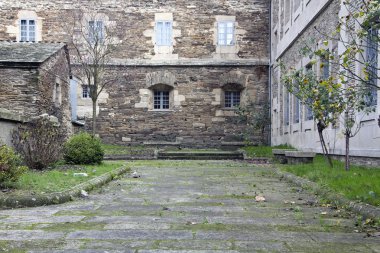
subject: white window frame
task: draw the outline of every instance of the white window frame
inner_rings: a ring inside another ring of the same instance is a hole
[[[104,36],[105,28],[103,20],[91,20],[89,21],[88,22],[88,39],[90,43],[102,43],[104,40]]]
[[[153,109],[156,110],[169,110],[170,108],[170,91],[160,90],[153,90]],[[157,100],[159,103],[156,103]],[[164,102],[167,101],[167,103]],[[157,105],[158,107],[155,106]],[[158,97],[158,100],[157,99]]]
[[[33,42],[37,41],[37,23],[36,19],[27,19],[22,18],[19,23],[20,27],[20,41],[25,42]],[[34,23],[34,25],[29,25],[32,20]],[[24,36],[23,37],[23,32],[26,32],[26,35]],[[25,25],[22,24],[24,20],[26,23]],[[23,30],[24,25],[26,27],[26,30]],[[34,33],[34,37],[31,36],[31,33]],[[30,28],[33,26],[33,30]]]
[[[173,37],[172,39],[173,33],[173,21],[171,20],[157,20],[155,23],[155,42],[157,46],[172,46],[173,44]],[[160,23],[162,23],[162,30],[159,26]],[[169,24],[168,26],[166,25]]]
[[[233,90],[226,90],[228,91],[224,91],[224,107],[230,109],[236,108],[236,107],[240,105],[241,101],[241,91]],[[230,102],[227,105],[227,98]]]
[[[217,44],[220,46],[234,46],[235,44],[235,22],[233,21],[218,21],[217,26]],[[231,35],[231,38],[229,38],[229,35]],[[231,25],[231,27],[228,26]]]

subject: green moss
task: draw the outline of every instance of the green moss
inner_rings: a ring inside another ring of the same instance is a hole
[[[70,231],[89,230],[98,230],[103,229],[105,224],[99,223],[93,223],[85,222],[79,221],[81,222],[69,222],[56,224],[52,224],[42,228],[42,230],[51,231]]]

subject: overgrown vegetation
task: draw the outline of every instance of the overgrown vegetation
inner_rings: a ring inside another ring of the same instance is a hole
[[[263,145],[267,144],[268,142],[266,131],[270,125],[271,121],[270,114],[270,106],[267,102],[262,105],[257,105],[252,103],[247,106],[239,106],[237,111],[236,111],[239,116],[240,120],[246,124],[247,128],[244,134],[245,141],[250,144],[251,139],[255,132],[258,132],[260,136],[260,144]]]
[[[44,115],[35,119],[26,124],[21,125],[12,133],[12,141],[16,151],[21,155],[26,165],[31,169],[41,170],[47,168],[62,158],[62,147],[65,137],[63,130],[54,119],[52,116]]]
[[[13,149],[5,145],[1,145],[0,148],[0,186],[9,182],[14,182],[18,180],[22,175],[24,173],[27,171],[27,167],[23,166],[22,165],[22,160],[13,150]]]
[[[67,190],[67,189],[96,177],[120,167],[125,163],[121,162],[105,162],[99,165],[88,165],[79,167],[77,166],[68,166],[58,167],[52,170],[36,171],[31,170],[22,175],[17,182],[12,182],[7,184],[7,187],[12,188],[12,194],[32,194],[49,193]],[[74,173],[85,173],[89,176],[75,176]]]
[[[338,193],[342,194],[346,197],[352,200],[357,200],[377,206],[380,206],[380,169],[370,169],[360,166],[351,166],[350,171],[345,171],[345,164],[339,161],[333,160],[334,165],[334,169],[331,169],[324,161],[322,156],[318,155],[312,164],[286,165],[282,165],[280,168],[299,176],[304,177],[321,185],[329,188]]]
[[[73,136],[65,143],[64,148],[64,158],[67,164],[99,164],[103,159],[104,155],[104,151],[101,145],[100,139],[93,136],[87,133],[83,132]]]

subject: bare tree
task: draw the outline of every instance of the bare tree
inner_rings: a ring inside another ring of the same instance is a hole
[[[115,28],[113,22],[109,21],[107,16],[104,14],[80,10],[75,12],[74,13],[69,45],[72,53],[72,64],[76,67],[76,76],[79,80],[82,86],[87,86],[92,102],[92,135],[96,135],[97,102],[100,95],[106,88],[117,80],[115,77],[111,78],[106,76],[107,68],[111,61],[111,55],[116,49],[118,41],[115,36]]]

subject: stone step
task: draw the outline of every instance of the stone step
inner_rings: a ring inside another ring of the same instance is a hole
[[[166,152],[159,152],[157,157],[158,159],[173,160],[243,160],[244,158],[243,154],[239,152],[216,151],[193,152],[189,151],[185,151],[173,152],[168,151]]]

